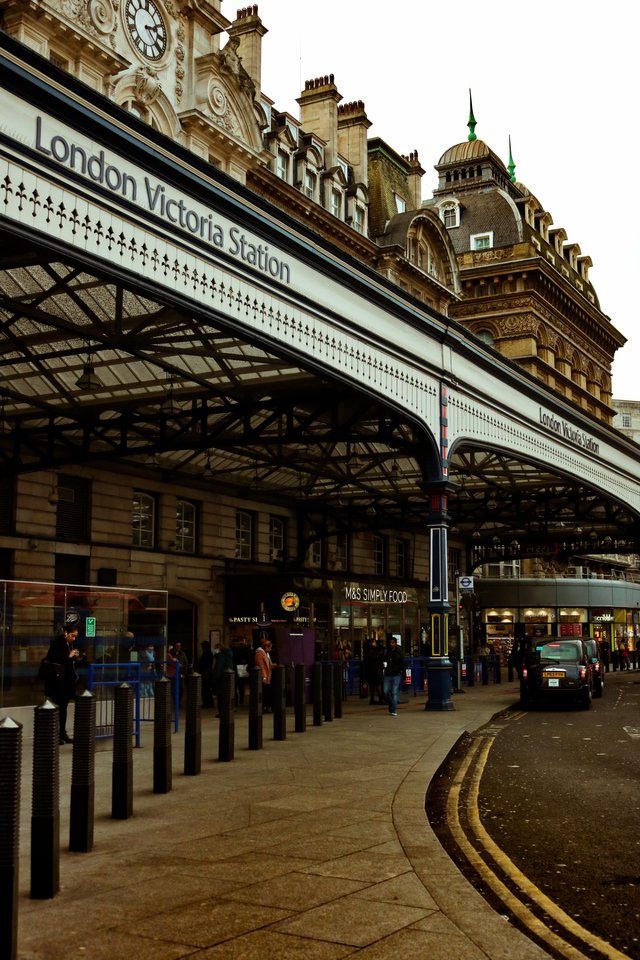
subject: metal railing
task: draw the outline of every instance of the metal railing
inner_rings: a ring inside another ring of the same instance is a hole
[[[133,688],[133,734],[136,747],[140,747],[140,736],[141,724],[145,722],[153,722],[155,714],[154,707],[155,681],[165,676],[171,683],[172,703],[172,721],[175,732],[179,732],[179,721],[181,682],[180,664],[175,661],[155,661],[152,665],[134,661],[123,663],[92,663],[87,665],[87,688],[93,694],[96,704],[96,739],[105,739],[113,737],[114,729],[114,689],[125,682]],[[169,665],[170,675],[166,674]]]

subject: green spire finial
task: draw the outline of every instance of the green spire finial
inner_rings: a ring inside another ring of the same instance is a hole
[[[513,160],[511,145],[511,138],[509,134],[509,158],[508,169],[510,176],[510,180],[514,183],[516,182],[515,171],[515,164]]]
[[[468,124],[467,125],[469,129],[468,140],[472,141],[477,139],[475,132],[476,121],[473,112],[471,91],[469,88],[469,94],[470,108]]]

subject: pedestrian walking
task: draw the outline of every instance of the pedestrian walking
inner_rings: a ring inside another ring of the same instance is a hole
[[[400,684],[404,673],[404,657],[398,645],[397,639],[391,635],[387,636],[387,648],[383,656],[383,687],[388,706],[388,711],[391,716],[396,717]]]

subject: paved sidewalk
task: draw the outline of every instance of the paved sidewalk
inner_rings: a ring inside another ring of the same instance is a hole
[[[164,796],[152,793],[153,729],[144,730],[143,747],[134,751],[134,815],[126,821],[111,820],[111,742],[101,741],[97,752],[94,850],[84,854],[67,852],[71,747],[61,747],[60,893],[51,901],[30,900],[31,740],[24,741],[18,960],[121,960],[174,960],[187,957],[202,960],[336,960],[350,956],[365,960],[411,956],[433,960],[540,960],[548,956],[495,912],[465,880],[441,848],[425,819],[424,800],[429,781],[460,736],[486,724],[496,712],[518,701],[517,683],[468,688],[454,696],[454,712],[425,712],[423,696],[401,705],[396,719],[383,708],[352,698],[343,704],[343,717],[313,728],[310,707],[306,733],[294,733],[293,711],[289,711],[286,741],[274,741],[272,716],[264,717],[264,747],[260,752],[247,750],[247,715],[240,709],[235,720],[235,760],[218,762],[218,722],[209,711],[203,713],[202,773],[195,777],[183,775],[183,733],[172,736],[173,790]]]

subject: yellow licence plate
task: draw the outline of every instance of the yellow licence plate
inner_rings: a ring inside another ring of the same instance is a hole
[[[554,671],[548,670],[550,671],[543,671],[543,678],[563,678],[565,675],[564,671]]]

